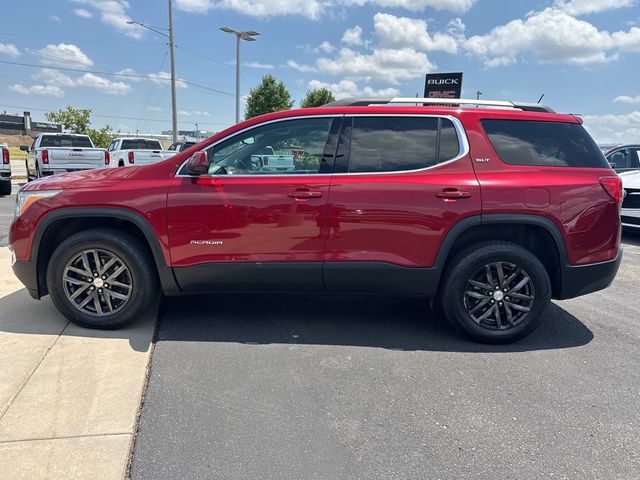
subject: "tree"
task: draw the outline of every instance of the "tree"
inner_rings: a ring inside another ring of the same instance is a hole
[[[261,83],[256,87],[250,91],[245,112],[245,120],[262,114],[291,109],[294,103],[288,90],[282,81],[278,81],[271,75],[267,75],[262,78]]]
[[[303,100],[300,105],[302,108],[319,107],[332,102],[336,100],[334,96],[330,90],[326,87],[322,87],[317,89],[309,91],[306,96]]]
[[[57,112],[47,112],[45,116],[47,120],[53,122],[61,124],[64,130],[72,133],[81,134],[85,134],[89,136],[96,147],[100,148],[104,148],[108,147],[113,137],[113,133],[110,126],[107,125],[100,129],[91,128],[91,120],[90,122],[91,109],[76,109],[68,105],[66,110],[60,110]]]

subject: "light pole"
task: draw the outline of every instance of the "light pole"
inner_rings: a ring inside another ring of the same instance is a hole
[[[221,27],[220,30],[227,33],[234,34],[236,37],[236,104],[236,123],[240,123],[240,44],[241,40],[250,41],[256,41],[254,37],[260,35],[260,33],[255,31],[237,31],[228,27]]]
[[[176,84],[175,63],[173,31],[172,8],[172,0],[168,0],[169,16],[169,23],[168,34],[162,32],[158,30],[139,22],[131,20],[126,22],[128,24],[135,24],[168,38],[169,42],[170,54],[171,72],[170,76],[172,103],[172,139],[173,143],[177,142],[177,116],[176,93]]]
[[[195,123],[195,127],[196,129],[195,134],[196,132],[195,138],[196,136],[196,141],[199,141],[199,132],[198,123]]]

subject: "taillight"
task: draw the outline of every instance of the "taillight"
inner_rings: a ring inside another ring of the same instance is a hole
[[[608,176],[604,177],[600,177],[600,182],[605,191],[607,192],[616,203],[621,204],[623,197],[622,186],[622,182],[620,178],[616,176]]]
[[[110,163],[110,153],[107,151],[105,151],[105,155],[104,160],[105,165],[109,165]]]
[[[42,163],[47,164],[49,163],[49,157],[48,152],[47,150],[43,150],[41,154],[41,157]]]
[[[128,162],[131,164],[135,163],[134,162],[134,152],[130,151],[129,153],[128,151]]]
[[[10,164],[10,157],[9,150],[7,149],[2,149],[3,153],[2,155],[3,163],[3,164],[7,165]]]

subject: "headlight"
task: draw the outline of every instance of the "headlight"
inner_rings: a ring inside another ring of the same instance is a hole
[[[19,191],[16,197],[16,202],[14,214],[14,217],[17,217],[21,215],[34,203],[41,199],[55,196],[62,191],[60,190],[42,190],[38,191]]]

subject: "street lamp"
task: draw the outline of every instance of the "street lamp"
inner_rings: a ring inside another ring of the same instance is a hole
[[[172,135],[173,143],[177,142],[177,116],[176,93],[176,80],[175,67],[174,44],[173,30],[172,7],[172,0],[168,0],[169,16],[169,23],[168,34],[164,33],[163,32],[139,22],[131,20],[126,22],[128,24],[135,24],[168,38],[170,51],[171,75],[172,114]]]
[[[226,33],[235,34],[237,42],[236,47],[236,123],[240,123],[240,40],[251,41],[256,41],[254,37],[260,35],[260,33],[255,31],[237,31],[228,27],[222,27],[219,29]]]

